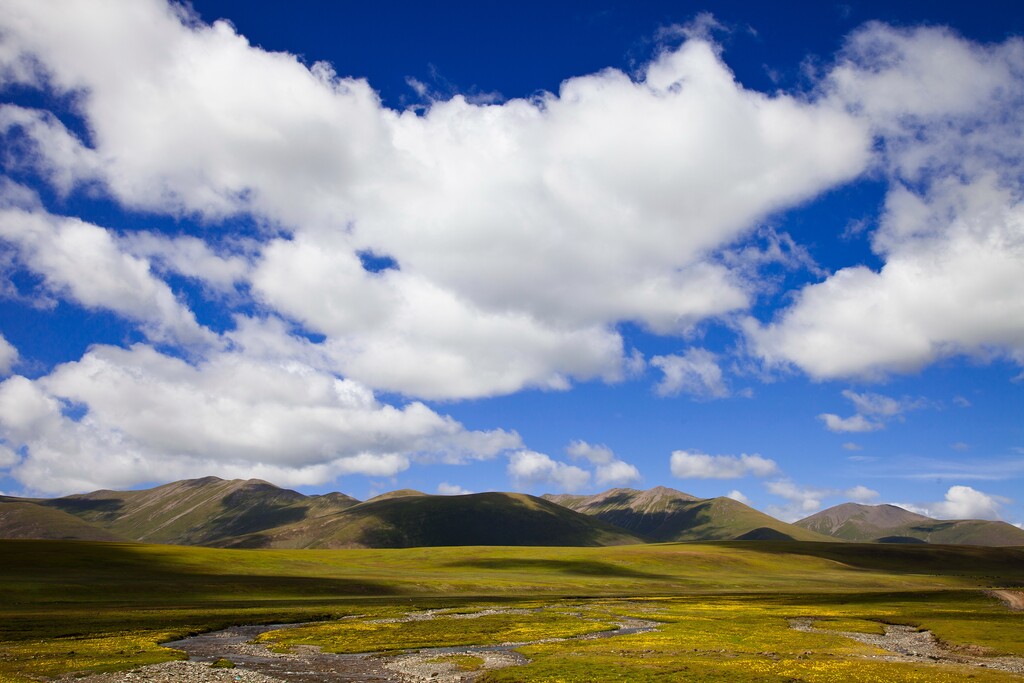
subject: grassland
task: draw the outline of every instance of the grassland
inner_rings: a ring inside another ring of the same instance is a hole
[[[528,640],[600,630],[624,615],[657,620],[663,625],[654,632],[603,640],[576,640],[527,646],[522,651],[533,660],[529,666],[484,673],[487,681],[670,680],[684,670],[694,680],[963,680],[963,670],[869,660],[872,648],[835,635],[790,631],[785,619],[804,616],[834,620],[836,630],[869,631],[880,623],[903,623],[930,629],[945,642],[986,652],[1024,655],[1024,618],[982,592],[989,587],[1024,587],[1024,549],[797,543],[694,543],[593,548],[469,547],[328,551],[227,550],[129,544],[44,541],[0,541],[0,681],[30,681],[76,671],[122,669],[181,656],[157,643],[193,633],[241,623],[270,623],[342,618],[350,625],[426,609],[478,610],[497,605],[522,609],[548,608],[527,616],[485,618],[453,626],[442,619],[403,629],[368,624],[361,630],[328,625],[268,638],[285,647],[290,637],[338,651],[377,651],[386,640],[404,647],[452,644],[452,634],[462,633],[474,643]],[[1021,680],[1009,674],[976,669],[976,680]]]

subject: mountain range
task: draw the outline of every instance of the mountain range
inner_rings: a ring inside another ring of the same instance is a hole
[[[794,524],[799,527],[848,541],[863,542],[955,544],[997,546],[1024,545],[1024,530],[1002,521],[971,520],[936,520],[893,505],[866,505],[854,503],[846,503],[818,512]]]
[[[727,497],[702,499],[663,486],[644,490],[620,488],[589,496],[563,494],[538,497],[523,494],[494,492],[453,496],[430,495],[411,490],[394,491],[363,502],[341,493],[306,495],[259,480],[228,480],[207,476],[136,491],[98,491],[52,499],[0,497],[0,538],[31,538],[118,541],[242,548],[333,548],[495,545],[601,546],[653,542],[713,540],[763,540],[891,542],[921,542],[1024,547],[1024,530],[1005,523],[976,520],[936,520],[890,505],[867,506],[849,503],[825,510],[791,525]]]

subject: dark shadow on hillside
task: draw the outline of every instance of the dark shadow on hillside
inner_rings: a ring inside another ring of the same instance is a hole
[[[224,497],[222,505],[225,512],[212,519],[207,528],[213,533],[207,533],[208,540],[213,540],[255,533],[304,520],[308,515],[309,510],[308,506],[291,504],[289,500],[283,504],[275,500],[266,501],[254,500],[252,495],[247,492],[237,491]]]
[[[229,564],[219,566],[208,550],[190,549],[162,552],[152,546],[137,546],[132,544],[70,541],[0,541],[0,553],[5,559],[0,566],[0,586],[14,581],[22,590],[36,583],[52,600],[127,602],[135,609],[186,603],[219,603],[227,601],[251,601],[256,604],[266,600],[307,599],[313,598],[390,596],[402,594],[401,588],[369,579],[286,575],[272,570],[260,575],[260,563],[242,563],[242,572],[247,568],[253,573],[239,573]]]
[[[743,541],[794,541],[793,537],[778,530],[767,527],[758,527],[739,536],[734,540]]]
[[[604,498],[601,502],[601,506],[605,505],[628,504],[632,502],[633,496],[628,493],[620,493]]]
[[[898,574],[925,574],[966,577],[974,576],[989,582],[1019,585],[1024,581],[1024,548],[926,544],[871,543],[785,542],[765,541],[756,544],[729,542],[709,542],[709,544],[740,547],[773,554],[805,555],[835,561],[856,569],[875,570]]]
[[[101,518],[107,520],[115,518],[124,506],[124,500],[112,498],[97,499],[75,498],[60,498],[49,500],[39,501],[39,505],[58,509],[65,512],[79,516],[92,513]]]
[[[601,546],[606,538],[622,532],[584,515],[541,499],[524,500],[504,494],[485,493],[454,497],[431,496],[396,498],[367,503],[342,513],[358,531],[358,542],[368,547],[468,546]]]
[[[671,509],[654,512],[640,512],[629,509],[616,509],[604,511],[594,515],[599,519],[631,532],[640,534],[656,541],[666,541],[674,539],[681,530],[688,529],[708,522],[711,502],[693,502],[674,500],[670,502]]]
[[[598,561],[541,559],[531,558],[500,558],[488,559],[482,558],[448,563],[444,566],[501,571],[554,571],[564,574],[590,576],[600,576],[662,580],[670,580],[678,578],[670,575],[651,573]]]

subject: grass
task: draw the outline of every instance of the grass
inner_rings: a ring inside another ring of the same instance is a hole
[[[511,613],[491,613],[487,611],[449,612],[427,619],[410,621],[382,620],[378,617],[353,619],[267,632],[258,637],[258,641],[269,645],[273,650],[285,652],[295,645],[316,645],[329,652],[340,653],[382,652],[435,647],[471,646],[511,642],[527,642],[549,638],[566,638],[615,629],[614,623],[580,619],[576,612],[557,609],[515,610]]]
[[[479,656],[461,654],[459,655],[449,655],[432,658],[427,660],[428,663],[448,663],[453,665],[457,671],[464,672],[471,672],[478,671],[484,666],[485,660]]]
[[[540,639],[605,629],[618,616],[653,618],[663,623],[658,632],[600,640],[551,643],[522,649],[534,662],[511,671],[486,672],[486,680],[668,680],[684,666],[694,680],[849,680],[857,665],[857,680],[895,680],[943,682],[943,667],[915,667],[858,659],[868,646],[837,636],[789,631],[785,618],[805,615],[848,624],[906,623],[929,629],[948,644],[979,647],[993,653],[1024,654],[1023,618],[982,593],[984,588],[1024,586],[1024,549],[881,546],[828,543],[693,543],[596,548],[466,547],[333,551],[218,550],[205,548],[55,541],[2,541],[0,571],[0,682],[37,680],[70,672],[118,670],[181,657],[157,643],[238,623],[277,623],[347,618],[334,624],[267,634],[268,640],[286,648],[299,637],[341,652]],[[431,621],[413,622],[397,630],[374,621],[425,609],[450,610]],[[512,617],[489,615],[459,620],[449,611],[479,612],[490,605],[542,610]],[[978,680],[1008,680],[999,672],[971,670]]]

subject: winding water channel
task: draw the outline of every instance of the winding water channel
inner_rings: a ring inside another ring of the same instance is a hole
[[[410,652],[347,654],[325,653],[314,647],[298,647],[285,654],[273,653],[267,647],[250,642],[263,632],[308,624],[248,626],[237,626],[162,644],[167,647],[186,652],[192,662],[212,662],[222,658],[230,660],[238,667],[235,671],[254,671],[280,680],[297,683],[384,682],[404,682],[431,681],[439,683],[454,683],[471,680],[486,670],[526,664],[529,660],[514,650],[519,647],[540,643],[615,637],[651,631],[658,626],[658,622],[632,619],[619,619],[616,629],[581,636],[481,646],[426,648]],[[472,655],[483,660],[482,669],[472,672],[458,671],[454,663],[445,659],[453,655]]]

